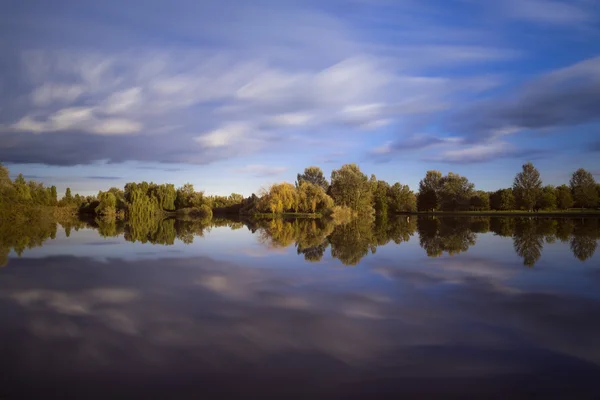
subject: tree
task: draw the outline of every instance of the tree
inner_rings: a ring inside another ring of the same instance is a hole
[[[372,195],[368,177],[360,171],[360,168],[355,164],[345,164],[340,169],[332,171],[331,178],[331,196],[337,205],[346,206],[359,213],[368,214],[373,212],[372,203]]]
[[[493,193],[490,197],[490,208],[494,210],[503,210],[501,211],[511,210],[515,209],[515,199],[513,194],[513,190],[510,188],[508,189],[501,189]]]
[[[63,197],[65,203],[70,204],[73,202],[73,198],[71,193],[71,189],[68,187],[67,186],[66,191],[64,197],[64,199]]]
[[[273,213],[282,213],[290,211],[296,211],[298,206],[297,194],[294,186],[286,182],[272,185],[267,194],[262,198],[263,210],[261,211],[270,211]]]
[[[417,199],[414,193],[410,189],[408,185],[403,185],[397,182],[389,188],[388,193],[388,208],[391,213],[409,212],[413,212],[417,210]]]
[[[25,179],[22,174],[19,174],[15,180],[14,185],[16,191],[17,197],[19,202],[28,202],[32,201],[31,190]]]
[[[385,218],[388,214],[389,204],[388,206],[389,201],[388,194],[391,188],[389,184],[385,181],[379,180],[374,183],[371,182],[373,201],[373,207],[377,215]]]
[[[320,187],[326,192],[328,191],[329,185],[320,167],[315,166],[311,166],[304,169],[304,174],[297,174],[297,186],[299,187],[302,182],[305,181]]]
[[[472,209],[481,211],[485,211],[490,209],[490,197],[488,193],[484,191],[477,191],[472,194],[470,201],[470,204]]]
[[[513,185],[513,189],[517,206],[525,209],[531,211],[535,205],[541,193],[542,183],[539,172],[530,161],[522,166],[522,172],[518,173],[515,177]]]
[[[557,204],[556,191],[555,187],[551,185],[543,187],[541,194],[538,199],[537,206],[538,209],[549,210],[553,210],[557,208]]]
[[[109,216],[108,215],[114,216],[116,212],[116,208],[117,200],[115,195],[111,192],[101,192],[98,198],[100,202],[98,206],[97,206],[95,210],[97,214]]]
[[[593,208],[597,206],[599,199],[595,180],[592,174],[584,169],[581,168],[574,172],[570,181],[570,186],[576,205],[582,208]]]
[[[58,200],[57,197],[57,190],[56,186],[52,185],[50,189],[50,201],[53,206],[57,205]]]
[[[474,189],[474,184],[469,182],[467,178],[451,172],[440,180],[439,196],[441,208],[445,210],[469,209],[471,197]]]
[[[556,197],[557,208],[561,210],[565,210],[571,208],[573,205],[573,200],[570,188],[566,185],[557,186],[555,195]]]
[[[297,189],[297,208],[299,212],[314,213],[329,208],[333,207],[334,203],[330,196],[329,197],[321,187],[306,181],[302,181]]]
[[[8,186],[12,184],[9,174],[9,170],[4,166],[0,162],[0,187],[4,186]]]
[[[442,184],[442,173],[439,171],[431,170],[426,172],[426,176],[419,182],[419,193],[417,199],[417,204],[419,211],[425,211],[430,210],[434,211],[439,208],[440,202],[439,194]]]

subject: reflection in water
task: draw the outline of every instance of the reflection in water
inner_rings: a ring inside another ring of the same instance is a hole
[[[568,242],[575,257],[584,262],[595,254],[600,237],[599,218],[561,218],[557,219],[528,217],[468,217],[402,216],[397,218],[369,220],[356,219],[341,225],[335,225],[332,221],[324,219],[267,219],[251,221],[244,221],[218,218],[214,219],[156,219],[129,221],[96,218],[88,221],[73,220],[60,222],[68,238],[73,229],[77,230],[86,227],[95,229],[104,237],[123,236],[126,241],[167,245],[173,245],[177,239],[186,244],[192,244],[195,237],[202,237],[213,227],[228,227],[232,230],[246,228],[256,235],[261,243],[271,248],[284,248],[295,246],[299,255],[309,262],[319,262],[330,247],[331,255],[346,265],[357,265],[365,257],[376,252],[377,247],[392,242],[399,244],[407,241],[418,232],[419,243],[429,257],[439,257],[445,254],[454,255],[466,252],[477,243],[478,235],[490,232],[496,235],[512,238],[515,253],[523,259],[523,264],[532,268],[540,258],[545,243]],[[42,245],[44,241],[55,237],[58,223],[50,221],[40,221],[21,225],[0,225],[0,265],[6,264],[9,251],[13,249],[19,256],[26,249]]]
[[[0,309],[6,317],[0,331],[0,343],[4,344],[0,367],[4,381],[0,391],[1,398],[42,398],[50,392],[56,398],[173,398],[331,398],[520,398],[525,395],[537,398],[594,398],[598,393],[597,378],[600,373],[600,345],[598,341],[600,302],[595,291],[583,292],[581,287],[596,288],[600,277],[592,268],[576,271],[567,268],[547,274],[523,274],[523,268],[490,258],[428,258],[412,263],[381,262],[343,271],[335,268],[260,268],[203,257],[168,259],[96,261],[85,257],[58,256],[15,260],[13,267],[0,271]],[[353,233],[342,232],[362,248],[354,254],[347,249],[340,250],[352,262],[369,247]],[[517,275],[547,285],[531,289],[520,279],[511,279]],[[319,232],[319,221],[308,221],[300,230]],[[576,289],[561,286],[564,278],[578,278]]]

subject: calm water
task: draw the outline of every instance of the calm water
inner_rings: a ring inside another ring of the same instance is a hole
[[[211,222],[171,220],[142,225],[125,225],[98,221],[71,225],[33,224],[26,227],[0,226],[0,338],[1,398],[92,398],[162,398],[267,397],[346,398],[457,397],[511,398],[542,395],[546,398],[600,398],[600,221],[596,219],[472,218],[401,218],[383,223],[354,223],[337,227],[317,221],[270,221],[247,223],[219,220]]]

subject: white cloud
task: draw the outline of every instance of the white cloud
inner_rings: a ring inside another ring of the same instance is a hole
[[[84,86],[77,84],[72,85],[51,83],[46,83],[35,89],[31,95],[33,104],[37,106],[47,106],[57,102],[71,103],[82,95],[85,91]]]
[[[94,114],[94,109],[87,107],[72,107],[59,110],[52,114],[46,119],[36,119],[30,116],[26,116],[11,126],[18,131],[22,131],[38,133],[77,130],[99,134],[127,134],[139,132],[142,128],[142,124],[138,122],[126,119],[98,119]]]
[[[141,102],[142,98],[141,92],[142,92],[141,88],[137,87],[133,87],[122,91],[117,92],[111,95],[106,101],[104,106],[103,111],[109,114],[125,113],[131,111]]]
[[[444,151],[437,157],[433,158],[439,161],[457,163],[465,163],[486,161],[509,154],[515,150],[514,146],[504,141],[492,140],[487,142],[470,146]]]
[[[251,130],[249,126],[244,124],[230,124],[205,134],[197,137],[194,139],[205,147],[214,148],[230,146],[236,141],[241,139]]]

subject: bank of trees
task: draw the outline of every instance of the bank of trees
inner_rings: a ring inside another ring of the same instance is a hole
[[[600,207],[600,186],[589,171],[579,169],[573,173],[568,186],[564,184],[557,187],[550,185],[544,186],[540,173],[532,163],[527,163],[522,166],[522,170],[516,174],[512,187],[500,189],[494,192],[488,192],[476,190],[473,184],[469,182],[467,178],[451,172],[445,176],[439,171],[427,171],[425,177],[420,181],[417,199],[417,209],[422,212],[433,211],[510,211],[514,210],[531,211],[545,211],[566,210],[571,208],[592,209]]]
[[[151,182],[128,182],[123,189],[115,188],[100,192],[95,196],[73,195],[68,187],[63,198],[58,199],[56,187],[46,187],[40,183],[28,181],[21,174],[11,181],[7,168],[0,166],[0,212],[12,216],[6,210],[26,209],[38,206],[55,206],[68,207],[106,218],[129,218],[146,219],[174,212],[203,217],[219,214],[251,215],[258,213],[276,214],[289,213],[305,213],[343,216],[342,220],[358,216],[383,218],[404,212],[459,211],[509,211],[513,210],[534,211],[566,210],[571,208],[592,209],[600,207],[600,186],[589,171],[579,169],[573,173],[568,185],[564,184],[557,187],[543,184],[542,176],[532,163],[526,163],[516,175],[512,187],[490,192],[478,190],[468,178],[452,172],[428,171],[420,183],[416,195],[408,186],[397,182],[392,184],[378,178],[374,175],[368,176],[355,164],[346,164],[332,171],[328,181],[320,167],[312,166],[297,174],[296,184],[283,182],[274,184],[257,195],[245,198],[240,194],[233,193],[228,196],[207,196],[189,183],[177,188],[172,184],[158,184]]]

